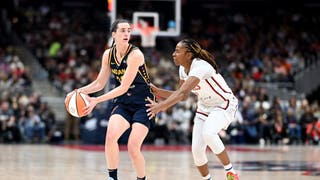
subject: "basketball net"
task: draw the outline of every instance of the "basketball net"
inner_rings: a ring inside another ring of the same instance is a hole
[[[134,30],[136,30],[140,33],[141,37],[141,46],[145,48],[151,47],[155,47],[156,45],[156,37],[158,33],[159,29],[158,27],[149,26],[147,22],[143,21],[138,21],[140,22],[136,25],[134,25]]]

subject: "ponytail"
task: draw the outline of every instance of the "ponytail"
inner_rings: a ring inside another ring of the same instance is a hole
[[[218,71],[218,67],[215,60],[214,56],[206,50],[201,48],[200,44],[196,41],[192,39],[182,39],[184,40],[180,41],[185,47],[188,51],[192,53],[193,57],[191,58],[199,58],[204,60],[210,64],[216,71],[217,73]]]

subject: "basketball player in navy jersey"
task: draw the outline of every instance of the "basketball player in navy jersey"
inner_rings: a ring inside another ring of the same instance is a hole
[[[177,91],[169,91],[152,86],[153,92],[159,96],[167,99],[157,104],[154,100],[148,99],[150,103],[146,105],[149,106],[148,115],[152,118],[159,112],[165,110],[182,100],[186,99],[191,92],[195,93],[198,98],[197,110],[194,122],[192,137],[192,151],[194,162],[203,178],[206,180],[212,180],[208,167],[208,161],[206,153],[207,145],[215,153],[223,165],[226,172],[227,180],[239,180],[238,176],[233,168],[224,145],[218,134],[222,129],[226,129],[234,119],[237,108],[238,102],[237,98],[235,97],[222,76],[217,71],[217,66],[213,56],[207,51],[201,48],[199,43],[192,39],[184,39],[177,44],[173,56],[174,64],[179,65],[180,87]]]
[[[129,43],[131,32],[131,25],[126,19],[118,19],[112,24],[111,29],[114,44],[111,48],[106,50],[103,55],[101,68],[96,80],[89,84],[78,89],[78,91],[89,94],[102,90],[105,86],[112,72],[116,80],[116,87],[105,94],[98,97],[89,97],[89,104],[86,108],[86,114],[89,114],[97,104],[108,100],[113,99],[114,105],[109,121],[106,135],[105,148],[105,154],[109,176],[109,180],[117,180],[117,170],[119,163],[119,151],[118,140],[125,131],[131,127],[131,131],[128,140],[128,152],[137,175],[137,180],[145,180],[145,160],[140,150],[143,142],[150,128],[154,124],[154,119],[149,120],[146,110],[146,98],[155,99],[148,84],[150,82],[146,67],[143,53],[136,47]]]

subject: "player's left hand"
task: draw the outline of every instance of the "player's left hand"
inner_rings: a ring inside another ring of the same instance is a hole
[[[149,119],[151,119],[155,117],[157,113],[158,113],[162,110],[158,103],[154,101],[148,97],[147,98],[147,99],[149,102],[150,103],[145,105],[150,108],[147,109],[147,111]]]
[[[91,97],[87,98],[87,99],[89,103],[85,108],[84,114],[87,115],[91,113],[94,108],[97,104],[97,101],[95,97]]]

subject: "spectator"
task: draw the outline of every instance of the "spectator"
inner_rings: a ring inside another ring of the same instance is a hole
[[[45,102],[40,104],[39,113],[39,115],[42,121],[44,122],[45,126],[45,134],[49,137],[47,137],[49,141],[53,136],[53,135],[56,130],[56,121],[54,112],[49,108],[48,103]]]
[[[17,127],[17,122],[12,109],[10,106],[10,105],[9,101],[5,100],[0,103],[0,129],[0,140],[1,142],[1,138],[4,142],[20,142],[21,138],[20,132],[18,126]]]
[[[260,145],[264,145],[267,142],[271,142],[272,139],[271,134],[270,128],[271,124],[270,119],[271,119],[264,109],[263,110],[262,104],[258,109],[257,115],[258,125],[259,137],[259,141]]]
[[[293,109],[289,108],[287,112],[287,115],[285,119],[285,123],[287,124],[288,128],[290,144],[294,143],[299,144],[301,140],[301,127],[298,121],[297,116],[295,116]]]
[[[282,117],[281,111],[277,110],[275,115],[274,124],[273,123],[271,128],[272,138],[272,143],[275,144],[280,144],[287,143],[287,130],[286,126],[284,122],[283,115]]]
[[[312,112],[312,110],[310,106],[309,105],[305,105],[304,112],[301,117],[300,121],[301,131],[302,135],[301,136],[302,142],[306,142],[307,138],[307,136],[306,132],[307,126],[308,124],[313,122],[315,117],[314,116]]]
[[[35,111],[33,106],[31,105],[30,104],[27,108],[26,116],[25,117],[21,119],[22,127],[23,127],[26,140],[26,142],[44,142],[45,140],[45,125],[41,120],[39,116]]]
[[[243,106],[241,109],[243,116],[244,122],[244,130],[246,142],[250,144],[256,144],[258,141],[259,136],[257,126],[258,122],[256,118],[257,115],[254,108],[253,104],[248,96],[244,101]]]
[[[316,145],[320,144],[320,119],[314,118],[314,121],[311,123],[307,124],[306,128],[307,142],[309,144],[316,144]]]

